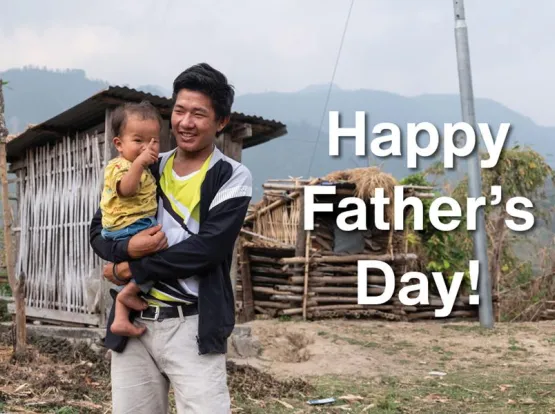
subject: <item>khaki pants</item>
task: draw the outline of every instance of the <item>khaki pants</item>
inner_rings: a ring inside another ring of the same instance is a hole
[[[170,383],[174,390],[177,412],[181,414],[228,414],[230,410],[230,399],[227,385],[226,358],[224,354],[199,355],[196,338],[198,330],[198,315],[179,318],[173,318],[160,321],[148,321],[136,319],[148,328],[141,338],[130,338],[123,353],[112,352],[111,373],[113,414],[131,413],[136,414],[166,414],[168,410],[168,394]]]

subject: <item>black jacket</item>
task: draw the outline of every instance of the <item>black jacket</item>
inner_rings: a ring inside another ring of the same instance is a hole
[[[230,277],[230,270],[234,246],[243,224],[252,195],[252,176],[246,167],[222,154],[219,150],[215,150],[201,188],[200,213],[200,227],[198,232],[160,252],[137,260],[132,260],[127,253],[128,240],[118,241],[105,240],[101,235],[102,226],[100,209],[93,218],[90,229],[90,243],[96,254],[106,261],[119,263],[125,261],[129,262],[132,275],[138,284],[148,280],[173,281],[194,276],[200,277],[198,298],[199,320],[197,341],[200,354],[215,353],[225,353],[227,349],[227,339],[233,330],[235,321],[234,297]],[[158,180],[165,161],[173,151],[161,154],[158,163],[150,169]],[[159,209],[167,207],[163,195],[159,189]]]

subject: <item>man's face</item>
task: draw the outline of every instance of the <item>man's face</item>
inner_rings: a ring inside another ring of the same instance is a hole
[[[217,133],[227,125],[228,120],[217,121],[215,112],[209,97],[200,92],[183,89],[177,95],[175,104],[172,111],[171,122],[173,133],[176,139],[177,146],[182,150],[186,152],[198,152],[213,144]]]

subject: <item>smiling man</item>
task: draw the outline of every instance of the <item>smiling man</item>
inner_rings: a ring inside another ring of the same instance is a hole
[[[252,176],[246,167],[222,154],[215,146],[215,138],[229,122],[235,93],[224,75],[206,64],[200,64],[187,69],[176,78],[173,85],[173,107],[171,125],[178,148],[161,155],[152,169],[158,184],[158,227],[143,232],[126,241],[109,241],[101,238],[101,213],[97,212],[91,223],[90,239],[94,252],[110,263],[104,269],[105,277],[119,286],[133,278],[138,283],[154,281],[154,286],[144,297],[150,307],[137,314],[135,320],[146,327],[145,333],[137,338],[122,338],[111,334],[108,322],[106,346],[113,350],[111,371],[113,413],[166,413],[168,409],[168,392],[170,383],[174,390],[178,413],[230,413],[230,403],[226,372],[226,345],[235,323],[234,299],[230,277],[230,270],[234,244],[242,226],[252,194]]]

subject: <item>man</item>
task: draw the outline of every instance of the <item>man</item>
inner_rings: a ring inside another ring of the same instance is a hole
[[[168,391],[170,383],[174,390],[178,413],[230,413],[230,400],[227,384],[225,355],[227,340],[233,329],[235,320],[233,292],[229,274],[234,244],[242,226],[252,195],[252,178],[248,168],[222,154],[215,146],[215,138],[228,124],[235,93],[224,75],[206,64],[198,64],[184,71],[174,80],[171,125],[177,144],[177,149],[161,154],[158,161],[152,168],[158,187],[158,226],[140,233],[126,241],[108,241],[101,237],[101,212],[96,213],[91,223],[90,240],[94,252],[109,263],[104,270],[105,277],[119,286],[132,278],[138,283],[152,281],[156,283],[145,297],[150,307],[137,313],[136,321],[147,328],[143,336],[128,338],[114,337],[108,325],[106,345],[113,350],[111,370],[113,413],[164,413],[168,411]]]

